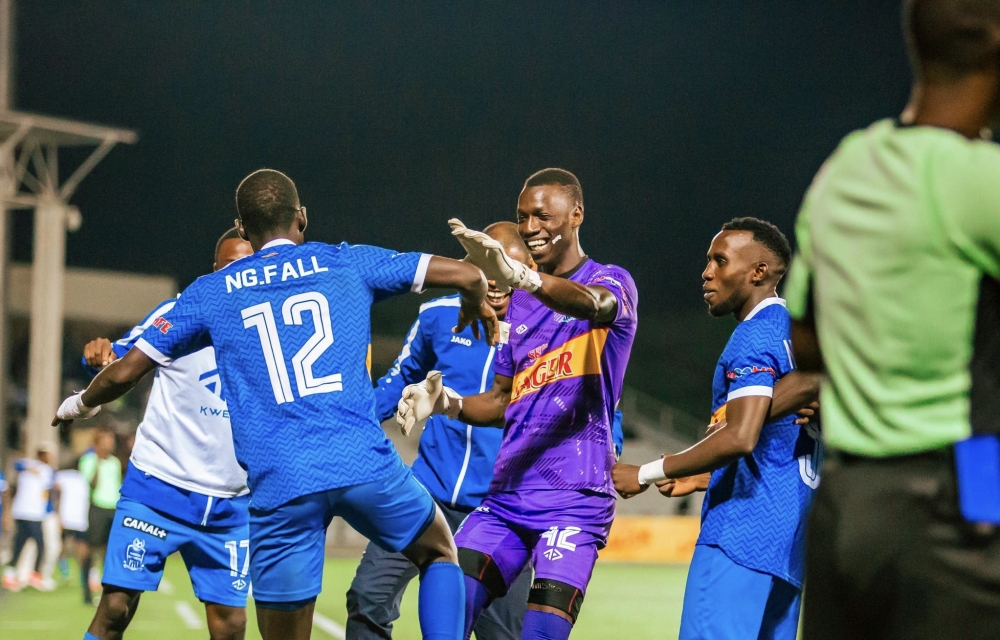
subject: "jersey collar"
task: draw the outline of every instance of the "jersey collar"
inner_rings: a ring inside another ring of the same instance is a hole
[[[744,322],[748,321],[763,309],[774,304],[778,304],[782,306],[786,306],[786,301],[780,297],[775,296],[766,298],[756,305],[744,319]]]
[[[267,249],[275,246],[284,245],[294,245],[294,242],[286,238],[278,238],[267,243],[261,247],[261,250]]]

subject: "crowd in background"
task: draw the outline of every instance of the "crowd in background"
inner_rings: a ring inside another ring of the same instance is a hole
[[[69,464],[61,465],[54,459],[54,446],[49,442],[37,446],[33,457],[22,457],[5,467],[11,472],[6,477],[0,470],[0,495],[3,501],[0,516],[0,564],[3,568],[2,585],[5,590],[16,591],[29,587],[41,591],[54,591],[57,579],[68,580],[70,576],[70,559],[75,559],[79,572],[83,601],[90,604],[101,587],[101,576],[98,568],[106,547],[132,438],[120,440],[113,429],[103,427],[94,430],[90,443],[81,456],[73,458]]]

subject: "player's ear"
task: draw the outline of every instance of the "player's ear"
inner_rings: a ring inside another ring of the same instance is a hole
[[[300,206],[297,215],[298,220],[299,224],[299,229],[300,233],[304,233],[308,224],[306,206]]]
[[[571,214],[571,224],[573,228],[577,228],[581,226],[583,222],[584,218],[584,209],[582,203],[577,203],[574,208]]]
[[[769,269],[766,262],[758,262],[754,270],[751,275],[751,282],[756,286],[764,283],[767,279],[769,275]]]
[[[242,222],[241,218],[234,219],[234,225],[240,238],[245,241],[250,242]]]

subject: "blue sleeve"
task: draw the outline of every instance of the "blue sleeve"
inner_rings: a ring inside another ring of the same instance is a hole
[[[14,464],[14,472],[19,473],[25,471],[27,467],[23,459],[17,459]]]
[[[773,396],[773,389],[781,370],[772,327],[766,322],[744,322],[737,326],[726,349],[726,375],[728,383],[727,402],[741,397],[752,396]]]
[[[375,302],[409,291],[418,292],[422,290],[430,255],[419,253],[398,253],[387,249],[366,245],[350,245],[351,259],[362,280],[372,293]]]
[[[376,402],[376,413],[380,422],[392,416],[395,412],[404,387],[410,384],[418,383],[424,379],[428,371],[432,370],[436,361],[429,324],[430,319],[419,316],[407,335],[404,345],[393,366],[386,375],[379,380],[375,390]]]
[[[624,438],[622,424],[623,415],[621,411],[616,409],[613,416],[612,429],[612,436],[617,459],[622,455]]]
[[[162,366],[166,366],[176,359],[211,345],[206,312],[201,302],[200,280],[196,280],[180,296],[173,307],[164,314],[154,317],[147,327],[133,342],[134,346]]]
[[[120,339],[112,344],[112,349],[118,359],[122,358],[134,345],[148,326],[157,318],[161,316],[171,309],[176,304],[177,298],[172,298],[157,305],[141,322],[128,332]],[[85,358],[81,356],[81,362],[84,369],[92,377],[97,375],[100,370],[88,365]]]

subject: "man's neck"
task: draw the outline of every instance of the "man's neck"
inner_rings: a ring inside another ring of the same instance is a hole
[[[773,287],[756,287],[753,292],[735,314],[737,320],[741,322],[764,300],[771,297],[778,297],[775,288]]]
[[[260,237],[251,237],[249,241],[254,251],[258,251],[267,244],[277,240],[286,240],[296,244],[301,244],[302,240],[301,236],[297,234],[293,234],[289,231],[284,232],[266,234]]]
[[[999,88],[996,75],[991,73],[978,73],[949,83],[938,82],[934,83],[920,82],[915,85],[909,102],[900,119],[906,124],[937,127],[953,130],[970,139],[979,138],[982,130],[989,125]]]
[[[539,271],[556,276],[561,277],[577,268],[586,257],[577,238],[567,249],[556,265],[551,267],[539,267]]]

